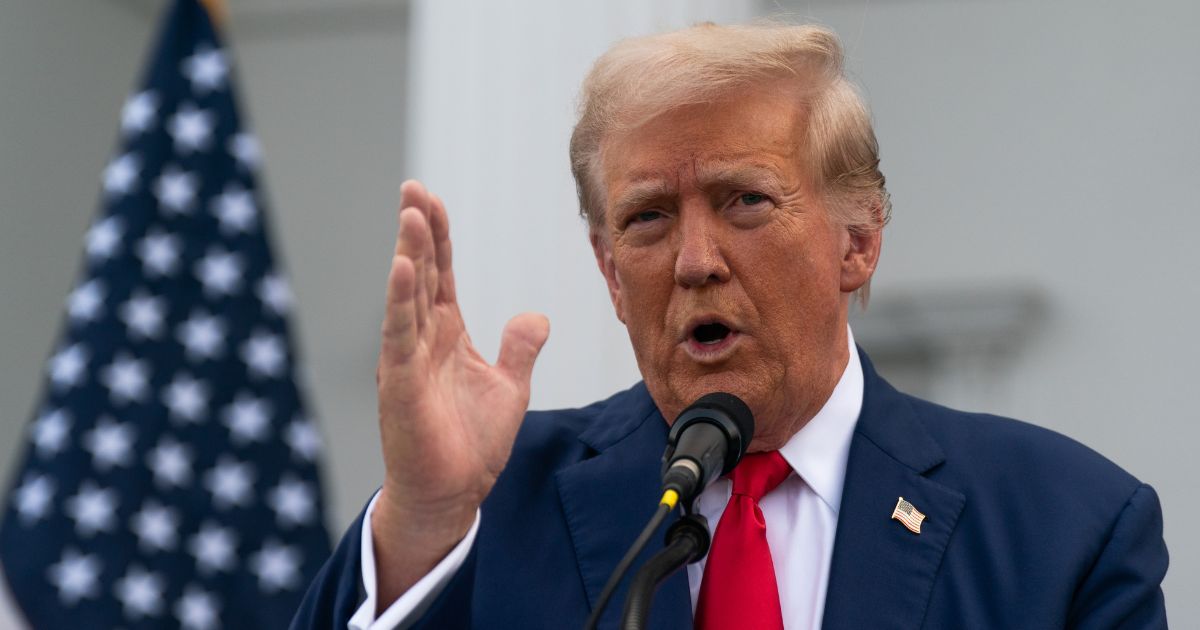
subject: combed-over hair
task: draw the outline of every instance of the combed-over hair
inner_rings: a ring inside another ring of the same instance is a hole
[[[620,41],[596,61],[581,87],[579,117],[571,139],[570,156],[582,213],[594,234],[604,224],[604,193],[600,179],[601,145],[606,135],[636,127],[662,113],[683,106],[712,102],[742,86],[781,79],[795,83],[806,119],[804,137],[799,138],[811,174],[811,184],[835,220],[858,234],[881,230],[890,217],[890,201],[879,166],[878,149],[868,109],[856,88],[843,73],[843,50],[834,32],[819,26],[770,23],[730,26],[705,23],[678,31]],[[859,294],[865,304],[866,286]]]

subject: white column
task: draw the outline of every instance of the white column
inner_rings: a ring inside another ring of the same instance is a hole
[[[483,355],[494,360],[503,323],[516,312],[535,309],[551,317],[551,336],[535,371],[532,408],[582,405],[628,386],[640,379],[624,327],[615,318],[588,244],[569,169],[568,148],[578,86],[594,59],[619,38],[676,28],[703,21],[732,22],[751,20],[758,3],[748,0],[694,2],[633,0],[566,2],[558,0],[520,0],[513,3],[419,0],[412,3],[405,176],[419,178],[445,199],[450,216],[459,294],[469,331]]]

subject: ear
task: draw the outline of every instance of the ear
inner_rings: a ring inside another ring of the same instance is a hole
[[[604,277],[617,318],[623,323],[625,322],[621,297],[620,284],[615,268],[611,247],[605,238],[593,230],[590,234],[590,239],[594,255],[599,269]]]
[[[843,239],[843,257],[841,263],[841,279],[840,288],[843,293],[851,293],[859,289],[869,281],[875,270],[881,249],[882,235],[882,229],[877,229],[869,233],[859,233],[850,228],[845,228],[845,233]]]

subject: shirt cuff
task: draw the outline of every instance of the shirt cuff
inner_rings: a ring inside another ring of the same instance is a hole
[[[364,630],[401,629],[409,627],[419,619],[442,591],[463,564],[473,544],[481,519],[478,508],[474,522],[464,538],[429,573],[424,576],[395,601],[376,619],[375,612],[377,607],[375,559],[371,525],[371,518],[379,493],[377,492],[368,505],[363,520],[361,535],[361,576],[366,598],[347,623],[349,630]]]

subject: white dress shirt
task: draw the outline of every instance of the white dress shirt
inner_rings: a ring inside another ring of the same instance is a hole
[[[787,630],[820,629],[851,438],[863,403],[863,372],[852,335],[848,329],[849,361],[831,396],[819,412],[779,450],[794,472],[760,501],[780,595],[783,623]],[[480,521],[479,513],[467,535],[437,566],[376,618],[376,576],[370,520],[376,499],[371,500],[363,521],[361,554],[362,576],[366,599],[349,621],[349,630],[374,630],[407,627],[421,616],[461,566],[473,544]],[[714,531],[731,495],[731,481],[721,477],[700,494],[694,508],[707,518]],[[687,567],[693,613],[696,608],[705,563],[703,559]]]

